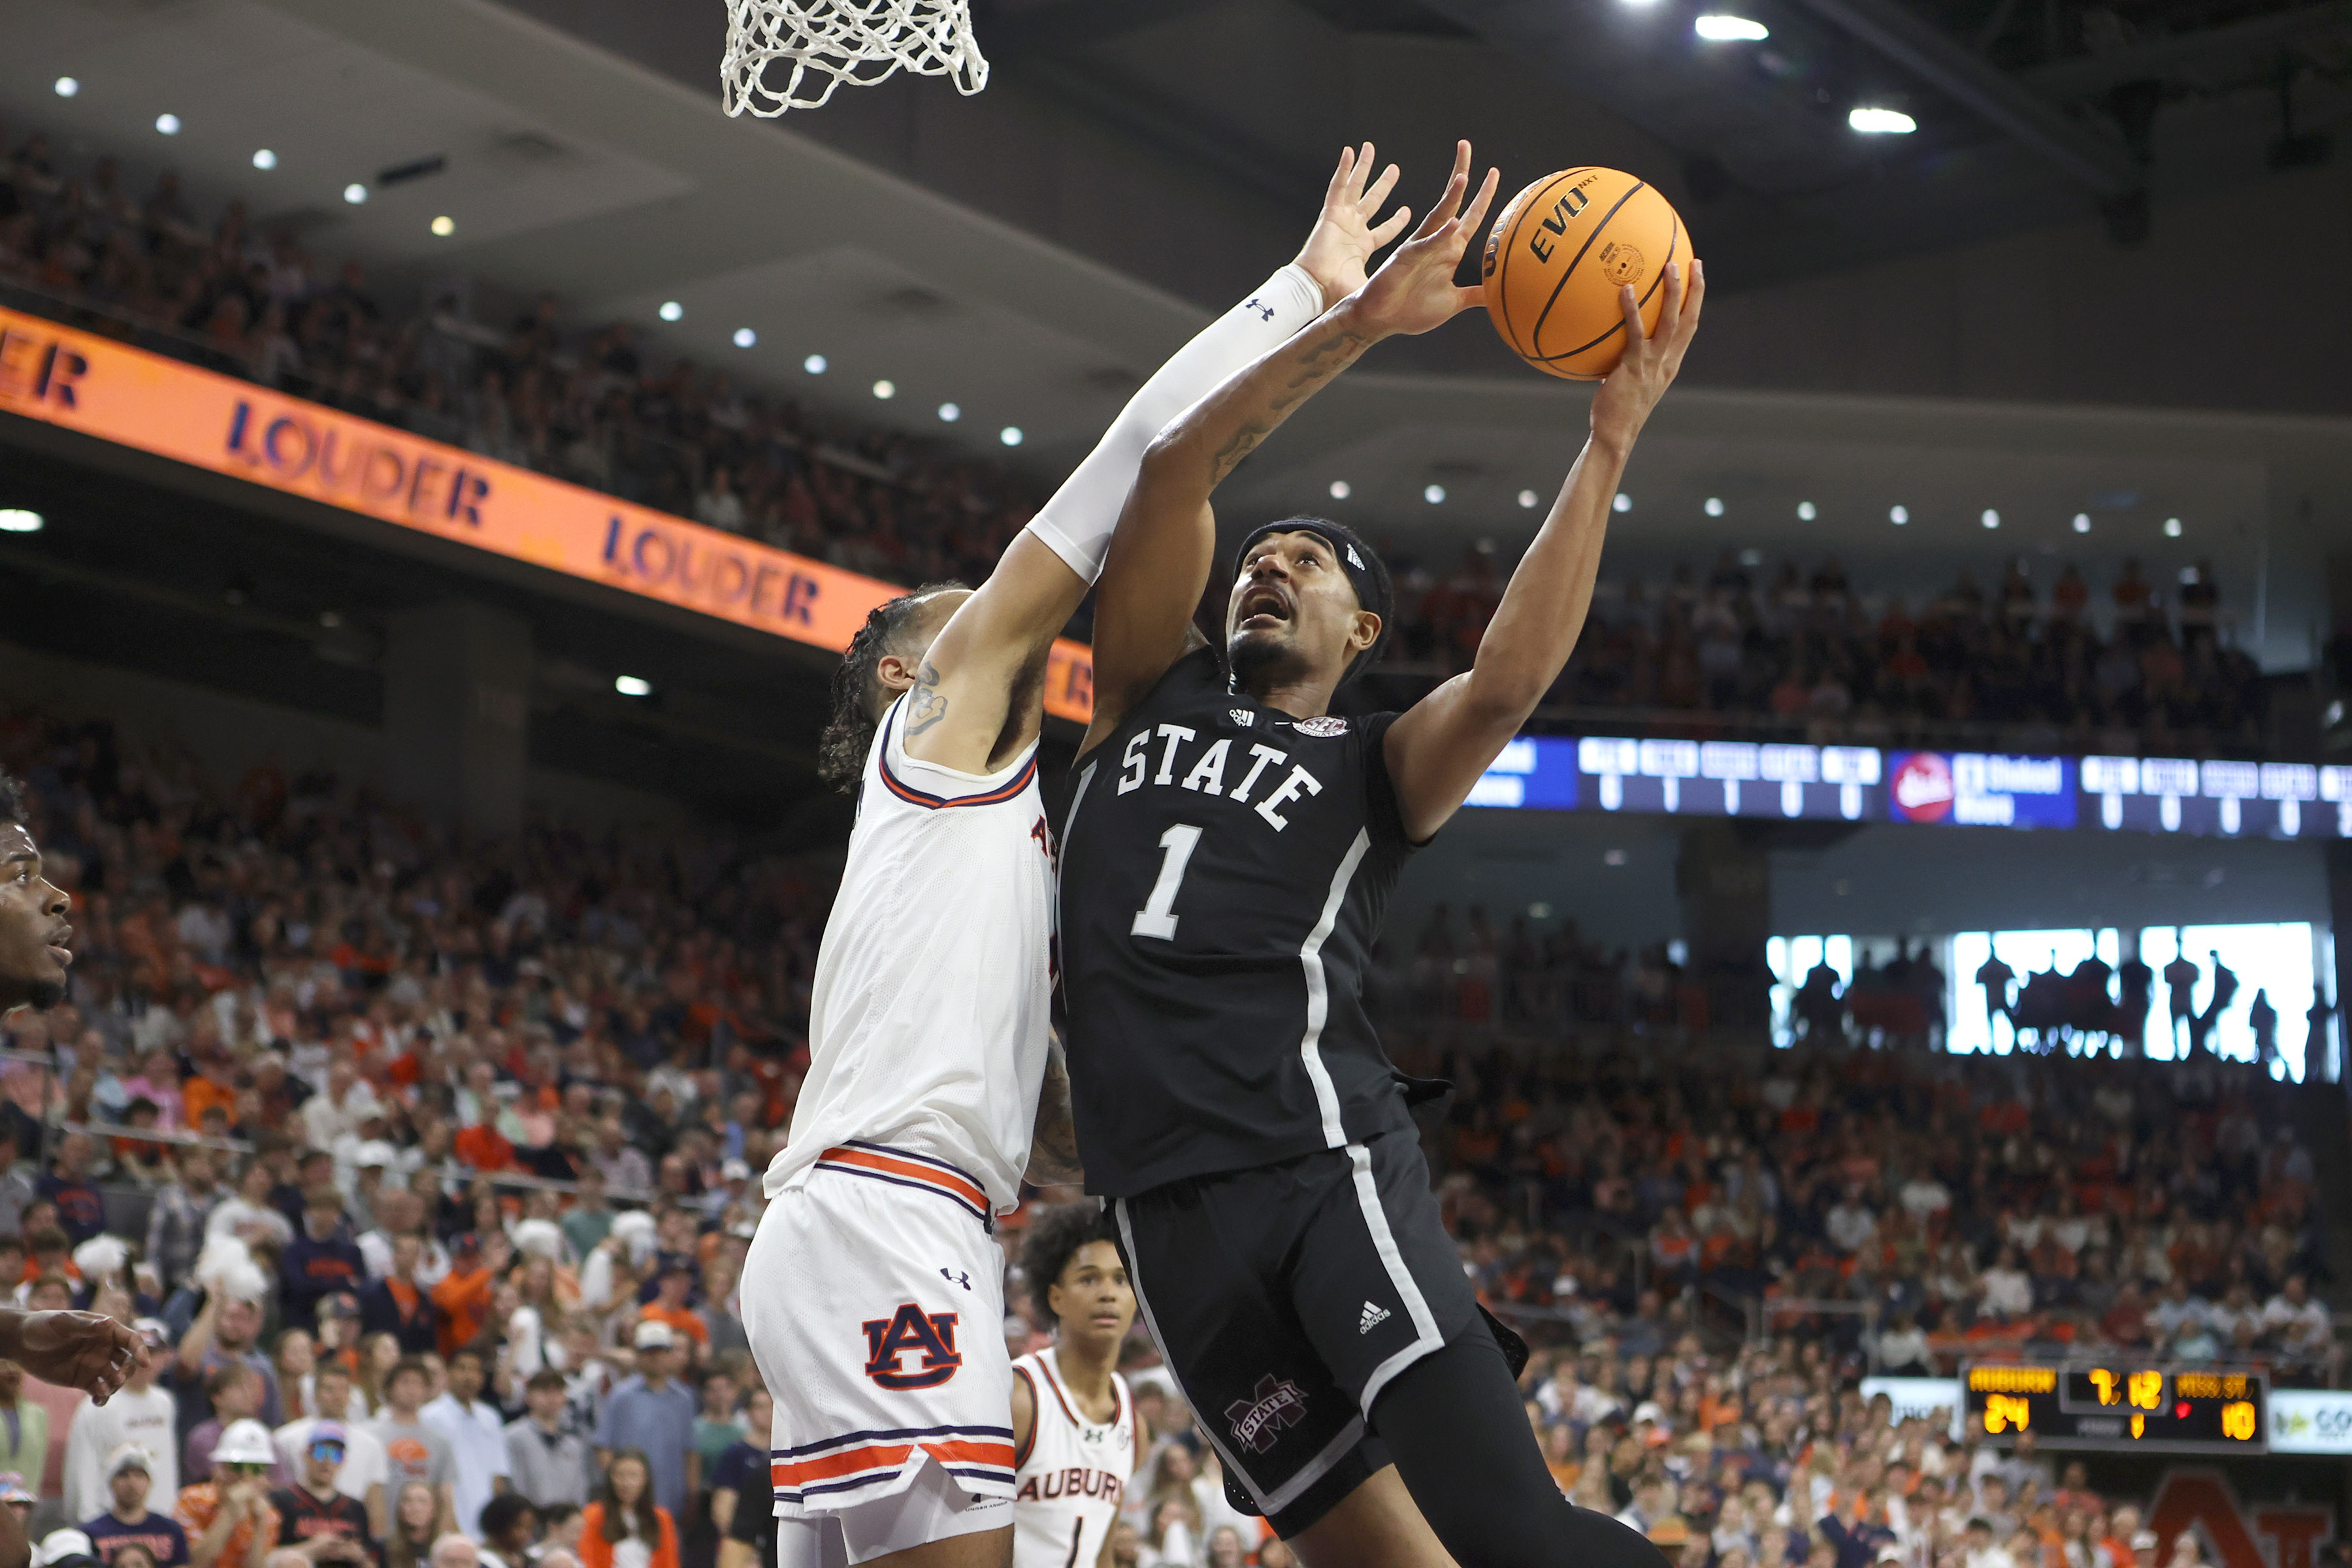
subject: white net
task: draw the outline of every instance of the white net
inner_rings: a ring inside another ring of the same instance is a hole
[[[952,77],[960,92],[969,96],[984,89],[990,69],[972,36],[969,0],[728,0],[730,29],[721,69],[726,112],[766,117],[823,105],[843,82],[864,87],[877,84],[902,68],[918,75]]]

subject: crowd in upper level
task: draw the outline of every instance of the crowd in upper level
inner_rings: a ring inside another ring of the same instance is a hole
[[[2266,743],[2267,693],[2259,666],[2232,642],[2212,564],[2200,561],[2168,595],[2133,559],[2098,590],[2071,561],[2041,584],[2027,556],[2011,556],[1990,592],[1965,570],[1943,591],[1917,601],[1853,584],[1833,557],[1807,573],[1785,559],[1769,583],[1727,551],[1703,577],[1685,563],[1654,594],[1638,580],[1605,583],[1574,654],[1546,702],[1575,721],[1877,745],[1917,743],[2044,752],[2198,755],[2257,752]],[[1503,590],[1507,565],[1475,550],[1444,579],[1409,563],[1399,574],[1402,664],[1439,677],[1466,668]]]
[[[956,457],[883,428],[834,428],[791,398],[740,387],[726,371],[655,360],[625,321],[582,331],[544,296],[502,328],[474,320],[459,297],[443,293],[413,310],[394,310],[371,289],[361,259],[323,269],[292,236],[257,229],[239,203],[201,214],[169,172],[143,197],[128,189],[113,157],[74,169],[37,131],[15,142],[0,124],[0,300],[175,357],[887,580],[982,579],[1034,507],[1024,479],[1001,466]]]

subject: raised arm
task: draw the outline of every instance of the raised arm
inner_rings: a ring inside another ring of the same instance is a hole
[[[1102,439],[1005,552],[985,584],[956,609],[918,671],[906,733],[908,749],[919,758],[972,772],[988,771],[993,754],[1028,742],[1041,721],[1034,697],[1051,644],[1093,584],[1145,451],[1162,426],[1234,373],[1315,319],[1330,303],[1361,284],[1364,258],[1402,227],[1402,215],[1375,230],[1365,216],[1385,199],[1397,176],[1393,166],[1366,191],[1372,147],[1345,153],[1323,208],[1298,258],[1189,342],[1132,397]],[[1344,187],[1350,201],[1334,200]]]
[[[1207,581],[1214,542],[1214,518],[1208,502],[1216,486],[1301,404],[1384,337],[1427,331],[1483,300],[1479,288],[1460,289],[1452,282],[1469,233],[1480,224],[1497,180],[1492,170],[1466,208],[1471,146],[1463,142],[1446,191],[1406,244],[1315,323],[1228,380],[1161,433],[1147,453],[1107,557],[1096,613],[1094,715],[1083,751],[1108,733],[1190,645],[1192,616]],[[1326,217],[1350,211],[1368,224],[1367,198],[1356,193],[1345,158],[1327,196]],[[1379,228],[1364,230],[1375,249],[1411,216],[1402,211]]]
[[[1566,663],[1588,613],[1611,510],[1635,438],[1675,375],[1696,328],[1705,292],[1704,268],[1694,260],[1686,279],[1680,266],[1669,263],[1657,334],[1644,335],[1633,287],[1620,291],[1628,344],[1624,359],[1597,388],[1590,413],[1591,433],[1542,528],[1514,573],[1496,612],[1484,633],[1472,668],[1439,686],[1391,725],[1384,740],[1385,756],[1411,838],[1424,840],[1444,825],[1540,700]]]

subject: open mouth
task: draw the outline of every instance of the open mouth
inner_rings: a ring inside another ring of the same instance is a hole
[[[1246,590],[1237,608],[1237,626],[1243,630],[1269,628],[1287,624],[1292,616],[1292,608],[1287,595],[1277,586],[1270,583],[1261,583]]]
[[[68,927],[52,933],[52,939],[47,945],[47,952],[61,967],[69,966],[73,960],[73,955],[67,944],[70,942],[73,932]]]

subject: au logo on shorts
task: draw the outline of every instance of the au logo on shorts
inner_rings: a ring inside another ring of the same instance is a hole
[[[1254,1452],[1263,1453],[1274,1445],[1282,1428],[1296,1425],[1305,1417],[1306,1394],[1293,1380],[1276,1378],[1271,1373],[1259,1380],[1253,1397],[1234,1401],[1225,1410],[1235,1440]]]
[[[950,1312],[925,1314],[916,1303],[900,1304],[892,1319],[867,1321],[862,1326],[870,1348],[865,1373],[884,1389],[901,1391],[934,1388],[950,1380],[961,1367],[961,1358],[954,1347],[959,1314]],[[917,1371],[904,1371],[903,1358],[909,1352],[920,1352],[921,1359]]]

